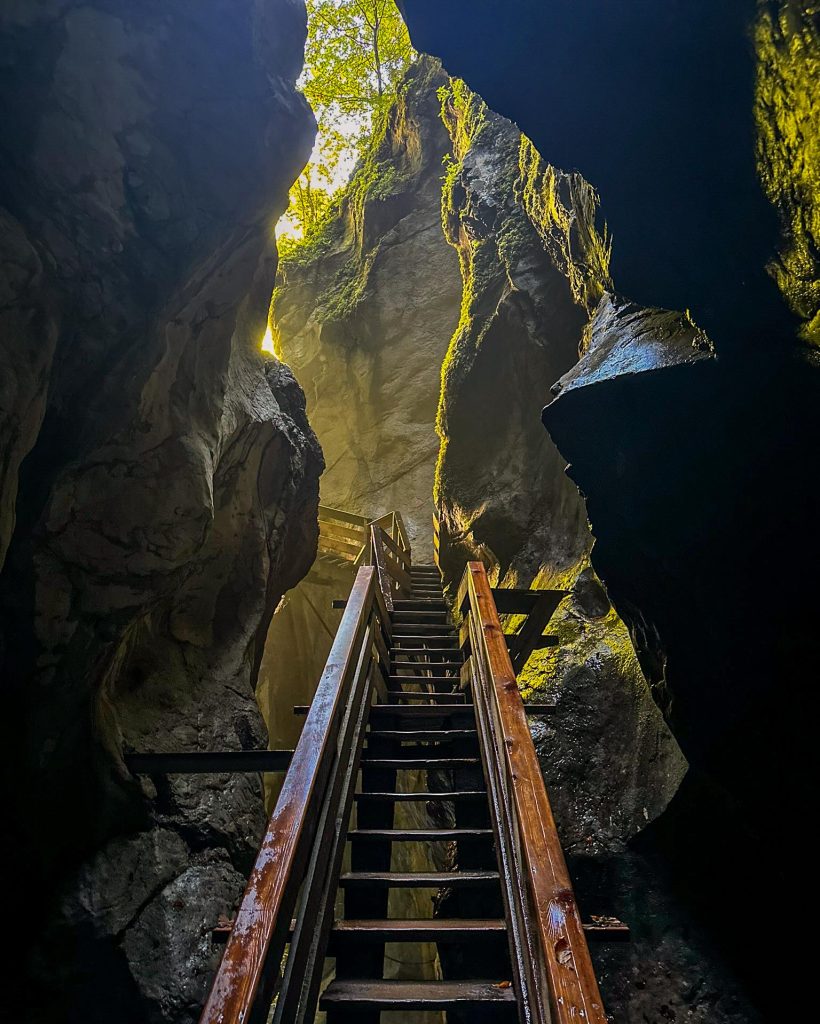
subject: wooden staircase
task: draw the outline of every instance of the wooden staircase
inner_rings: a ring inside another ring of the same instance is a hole
[[[379,1024],[382,1011],[440,1011],[450,1024],[470,1021],[605,1024],[606,1019],[504,636],[483,565],[469,563],[457,600],[458,626],[451,621],[436,566],[412,564],[403,528],[391,534],[372,524],[368,564],[360,568],[335,641],[201,1019],[201,1024],[309,1024],[322,1009],[330,1024]],[[385,977],[385,944],[437,944],[438,976],[412,980]],[[430,889],[430,917],[391,918],[391,890]],[[415,844],[430,865],[412,872],[394,869],[398,845]],[[427,824],[417,813],[412,828],[402,824],[409,805],[425,807]],[[336,961],[332,981],[321,991],[326,956]],[[407,785],[423,776],[425,788]],[[549,713],[542,704],[529,712]]]
[[[456,630],[449,621],[439,574],[435,566],[410,567],[412,586],[406,598],[393,600],[389,701],[372,716],[363,756],[356,828],[350,831],[351,869],[339,879],[344,892],[344,916],[333,927],[336,976],[322,996],[319,1007],[328,1012],[328,1023],[378,1021],[380,1010],[477,1010],[492,1004],[495,1019],[515,1021],[516,1013],[500,884],[480,755],[474,710],[460,690],[460,670],[464,662]],[[444,946],[459,945],[472,965],[469,978],[447,976],[446,980],[384,980],[385,942],[438,943],[441,958],[448,956]],[[434,917],[418,920],[389,920],[387,911],[390,888],[409,888],[465,890],[474,913],[469,917]],[[390,869],[394,843],[421,843],[428,851],[433,843],[454,843],[453,870],[399,873]],[[452,827],[405,829],[396,827],[396,804],[409,796],[418,801],[439,803],[440,816],[452,816]],[[424,771],[428,789],[409,794],[401,791],[402,774],[414,769]],[[441,793],[431,793],[430,778],[448,784]]]

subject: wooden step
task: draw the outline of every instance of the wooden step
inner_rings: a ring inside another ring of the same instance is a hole
[[[492,838],[493,834],[492,829],[478,829],[455,828],[451,829],[355,829],[348,832],[348,838],[353,839],[389,841],[394,842],[447,842],[463,840],[486,840]]]
[[[406,634],[394,636],[392,645],[390,649],[393,653],[419,649],[418,645],[425,643],[435,644],[434,650],[439,650],[440,646],[455,653],[460,650],[459,639],[455,634],[439,635],[418,635]]]
[[[436,676],[429,676],[421,673],[443,671],[447,673],[447,678],[453,681],[459,681],[459,673],[463,665],[463,662],[432,662],[428,663],[414,662],[398,662],[391,665],[391,679],[406,680],[415,680],[437,678]],[[412,673],[403,674],[403,670],[411,670],[417,670]]]
[[[404,637],[424,638],[434,635],[437,639],[455,636],[455,629],[446,627],[445,622],[433,623],[422,623],[394,622],[392,629],[393,638]]]
[[[361,762],[363,766],[404,770],[454,769],[475,766],[480,764],[480,758],[440,758],[436,757],[424,758],[372,758],[364,756]]]
[[[456,801],[470,801],[487,798],[487,792],[483,790],[466,790],[462,791],[406,792],[370,792],[354,794],[354,799],[363,802],[371,800],[375,802],[397,802]]]
[[[390,651],[394,654],[399,654],[411,656],[434,656],[447,655],[451,656],[458,652],[452,647],[434,648],[436,647],[393,647]],[[390,659],[395,661],[395,657]],[[463,663],[463,660],[458,664]]]
[[[437,721],[450,718],[453,714],[468,715],[474,715],[474,705],[464,703],[454,703],[450,705],[419,705],[387,704],[373,705],[370,710],[370,716],[371,720],[384,717],[417,720],[433,719]],[[444,696],[459,696],[457,695],[440,695]]]
[[[370,714],[371,718],[387,715],[391,717],[406,717],[439,720],[445,719],[456,713],[473,713],[473,704],[463,702],[463,695],[455,693],[441,694],[404,694],[395,692],[391,695],[395,697],[430,698],[435,704],[420,705],[395,703],[391,704],[375,705],[371,708]],[[531,705],[530,715],[548,715],[555,710],[556,705]],[[292,709],[296,716],[306,716],[310,709],[310,705],[297,705]],[[462,697],[462,702],[449,704],[440,698],[445,697],[457,698]]]
[[[362,885],[383,888],[430,888],[453,887],[463,888],[498,883],[500,875],[495,871],[472,871],[434,872],[345,872],[340,877],[339,884],[344,888]]]
[[[463,707],[465,702],[463,694],[452,692],[445,693],[427,692],[395,691],[389,691],[388,695],[392,703],[399,703],[404,701],[417,700],[423,700],[435,703],[455,705],[461,703]]]
[[[451,674],[449,675],[429,675],[391,674],[389,678],[391,682],[400,683],[408,683],[414,685],[427,683],[432,684],[439,683],[443,684],[448,683],[453,684],[459,682],[459,676]],[[427,671],[432,670],[433,666],[426,670],[424,666],[419,666],[420,671]],[[457,664],[455,667],[460,668]]]
[[[476,729],[428,729],[420,730],[412,728],[406,730],[396,729],[370,729],[366,736],[371,739],[385,739],[401,741],[449,743],[458,740],[476,740],[478,735]]]
[[[446,613],[447,607],[443,599],[417,599],[394,599],[394,611],[433,610],[437,611],[440,610]]]
[[[445,1010],[458,1007],[469,1008],[492,1004],[516,1004],[513,988],[507,982],[477,980],[461,981],[348,980],[334,979],[325,990],[320,1001],[319,1008],[325,1010],[337,1008],[372,1010]]]
[[[446,623],[447,619],[447,612],[443,608],[439,611],[423,611],[417,607],[407,611],[393,611],[393,625],[411,625],[416,624],[423,626],[429,623]]]
[[[336,921],[332,928],[332,934],[351,938],[358,937],[376,939],[387,942],[427,942],[458,941],[488,935],[506,934],[506,923],[503,918],[483,919],[423,919],[353,919]]]

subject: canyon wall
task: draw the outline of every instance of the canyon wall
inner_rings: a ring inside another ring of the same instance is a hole
[[[369,413],[344,409],[336,382],[341,374],[356,372],[355,385],[366,398],[386,363],[407,358],[396,341],[380,346],[405,280],[411,280],[418,296],[436,293],[447,248],[459,258],[460,286],[448,279],[449,318],[416,305],[413,336],[423,339],[427,377],[417,421],[434,427],[425,389],[438,388],[436,469],[427,446],[424,475],[406,480],[415,488],[433,483],[440,526],[442,568],[450,594],[469,556],[484,559],[498,585],[568,589],[550,628],[559,645],[534,654],[520,678],[525,699],[556,700],[557,713],[532,724],[534,737],[587,913],[620,913],[633,927],[636,940],[627,950],[595,951],[613,1012],[630,1021],[646,1014],[687,1013],[697,1021],[754,1019],[730,969],[667,880],[655,847],[641,845],[680,787],[687,765],[663,715],[671,705],[662,651],[652,647],[653,631],[630,607],[616,609],[596,569],[585,501],[565,472],[565,459],[540,424],[541,409],[552,385],[572,390],[568,378],[582,353],[603,379],[614,360],[636,373],[664,361],[686,373],[715,367],[713,344],[685,314],[635,305],[612,290],[608,236],[597,224],[598,196],[582,177],[552,168],[512,123],[488,110],[482,100],[423,56],[412,73],[383,141],[377,140],[378,171],[365,162],[323,232],[283,265],[273,307],[276,342],[304,385],[328,462],[345,466],[344,482],[332,500],[361,500],[358,510],[368,511],[381,486],[352,452],[355,423]],[[440,197],[441,227],[425,235],[425,264],[393,244],[399,235],[391,218],[378,219],[384,200],[405,203],[402,134],[407,120],[411,137],[438,138],[434,176],[420,191],[429,212]],[[395,443],[392,421],[386,419],[366,433],[377,459]],[[402,422],[413,420],[418,379],[401,395]],[[386,248],[395,261],[390,278],[368,276]],[[391,169],[388,154],[398,154],[399,174]],[[426,491],[413,491],[412,502],[426,501]],[[366,248],[352,245],[370,229]],[[358,252],[376,253],[373,263],[359,259]],[[340,355],[342,343],[351,347],[347,364]],[[359,359],[366,338],[369,364]],[[324,606],[340,594],[325,592]],[[416,127],[422,114],[431,125]]]
[[[342,198],[320,229],[282,262],[271,312],[276,347],[306,389],[310,417],[329,462],[321,490],[326,503],[373,515],[396,507],[407,517],[416,561],[430,561],[429,509],[434,492],[440,523],[442,572],[452,593],[468,557],[487,560],[499,585],[553,587],[574,591],[555,618],[561,646],[532,656],[521,681],[527,697],[558,697],[560,710],[552,725],[539,727],[539,748],[553,789],[566,847],[590,853],[619,847],[666,807],[685,773],[685,763],[653,701],[627,633],[588,562],[592,543],[582,499],[564,473],[565,463],[538,422],[544,391],[576,362],[589,316],[609,281],[607,240],[595,231],[596,194],[582,178],[549,167],[513,124],[492,113],[464,84],[450,79],[435,59],[421,57],[400,87],[398,99]],[[271,640],[300,620],[296,591],[271,626]],[[300,665],[270,665],[265,690],[277,693]],[[325,616],[335,592],[311,599]]]
[[[435,496],[440,520],[441,568],[452,594],[468,559],[480,558],[491,567],[494,582],[501,587],[552,588],[569,591],[547,630],[559,644],[533,654],[518,679],[525,697],[557,702],[557,712],[537,725],[534,733],[566,850],[588,855],[617,850],[667,807],[685,772],[684,761],[652,697],[627,632],[590,565],[592,543],[583,500],[565,473],[565,461],[540,426],[538,415],[546,388],[576,362],[593,308],[610,285],[608,239],[596,229],[597,195],[581,176],[550,167],[512,123],[494,113],[462,83],[454,79],[442,97],[442,115],[452,137],[453,155],[444,186],[442,206],[445,238],[459,252],[464,294],[460,320],[444,362],[438,424],[441,441]]]
[[[565,0],[501,11],[455,0],[444,8],[424,1],[405,5],[413,43],[439,56],[492,105],[518,122],[542,153],[575,167],[598,188],[613,235],[612,279],[628,298],[604,302],[595,315],[578,363],[544,399],[544,423],[583,495],[595,540],[590,560],[629,631],[653,690],[690,764],[689,774],[668,812],[631,844],[628,858],[605,869],[623,916],[642,912],[616,878],[624,865],[644,882],[645,931],[623,985],[608,986],[624,970],[605,970],[605,1000],[623,1019],[645,1019],[651,999],[667,990],[664,1015],[777,1019],[781,995],[769,972],[769,951],[753,940],[756,912],[748,897],[763,876],[778,888],[812,870],[803,848],[787,853],[784,844],[810,797],[805,752],[813,742],[811,728],[782,685],[805,678],[818,658],[814,578],[820,496],[814,454],[820,391],[816,353],[817,259],[818,11],[800,0],[697,2],[681,7],[640,2],[623,9],[599,0],[582,5]],[[681,925],[709,952],[701,960],[728,967],[735,983],[717,973],[698,990],[664,983],[657,964],[678,977]],[[663,318],[646,319],[634,302],[690,309],[693,321],[707,330],[718,358],[696,344],[682,346]],[[798,900],[784,910],[783,928],[799,928]],[[661,890],[678,894],[678,925]],[[605,891],[586,874],[593,894]]]
[[[17,949],[31,952],[27,1020],[194,1021],[219,953],[209,931],[239,897],[266,818],[258,776],[132,778],[122,762],[123,752],[259,748],[267,742],[253,690],[268,622],[282,594],[302,577],[314,559],[321,452],[306,419],[303,394],[286,366],[259,353],[276,266],[272,229],[312,145],[314,119],[297,89],[306,27],[304,5],[293,0],[206,2],[187,12],[157,3],[44,1],[3,6],[0,174],[3,196],[0,427],[4,453],[0,515],[3,687],[7,721],[27,724],[7,731],[6,750],[19,907],[8,908],[22,930]]]
[[[440,210],[443,161],[451,142],[438,113],[437,91],[448,79],[436,62],[420,60],[411,69],[384,124],[332,214],[311,238],[281,264],[272,310],[275,348],[305,388],[310,420],[328,457],[321,487],[323,503],[375,518],[394,509],[402,511],[416,560],[432,562],[431,498],[438,443],[434,428],[442,358],[458,319],[461,285],[456,255],[442,242]]]

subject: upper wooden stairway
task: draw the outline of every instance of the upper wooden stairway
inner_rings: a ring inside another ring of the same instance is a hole
[[[483,564],[469,562],[456,601],[458,624],[451,623],[437,567],[413,564],[400,518],[389,532],[371,523],[365,562],[358,572],[333,646],[201,1018],[201,1024],[313,1023],[318,1005],[330,1024],[377,1024],[382,1011],[446,1011],[448,1021],[605,1024],[606,1017],[525,714],[549,714],[547,705],[523,707],[508,649],[520,641],[505,638]],[[440,967],[439,979],[398,980],[385,978],[385,945],[436,943]],[[428,889],[437,896],[437,912],[428,917],[395,919],[389,915],[391,889]],[[429,853],[429,867],[411,872],[394,870],[396,845],[413,843]],[[553,611],[563,592],[519,592],[519,604],[542,620],[545,600]],[[402,824],[409,804],[426,806],[428,826]],[[326,956],[336,959],[333,980],[321,991]],[[589,934],[619,936],[624,929],[595,927]],[[425,788],[407,785],[423,776]]]

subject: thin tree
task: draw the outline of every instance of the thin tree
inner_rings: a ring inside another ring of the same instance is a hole
[[[300,84],[317,117],[318,128],[317,143],[310,161],[291,192],[291,202],[286,218],[293,229],[291,233],[309,235],[324,215],[334,194],[343,184],[358,157],[365,149],[380,115],[392,102],[397,84],[415,56],[406,27],[393,0],[307,0],[308,26],[304,70]]]

